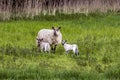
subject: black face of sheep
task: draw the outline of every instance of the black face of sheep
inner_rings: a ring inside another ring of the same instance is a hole
[[[58,33],[61,28],[61,27],[56,28],[52,27],[52,28],[54,31],[54,36],[58,36]]]

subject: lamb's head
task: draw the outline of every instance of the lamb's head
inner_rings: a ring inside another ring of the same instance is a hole
[[[38,39],[37,37],[38,43],[38,48],[43,40],[43,37],[42,39]]]
[[[64,45],[67,41],[68,40],[62,40],[62,45]]]
[[[52,27],[52,28],[54,32],[54,36],[58,36],[59,32],[61,28],[61,27],[56,28]]]

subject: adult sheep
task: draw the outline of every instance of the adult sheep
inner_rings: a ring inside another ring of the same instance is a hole
[[[37,39],[43,39],[44,42],[48,42],[50,44],[51,48],[51,49],[55,54],[56,47],[59,43],[60,45],[62,41],[62,35],[60,31],[61,27],[55,28],[56,27],[52,27],[52,29],[42,29],[38,32]],[[37,42],[37,46],[38,44],[38,40],[36,40]]]

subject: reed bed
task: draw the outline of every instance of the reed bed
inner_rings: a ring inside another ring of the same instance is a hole
[[[29,18],[34,18],[34,16],[37,16],[42,14],[45,15],[55,15],[56,13],[71,14],[79,13],[83,13],[87,15],[90,13],[93,13],[97,11],[98,12],[105,12],[103,13],[110,12],[119,12],[120,10],[120,0],[0,0],[0,20],[8,20],[16,17]]]

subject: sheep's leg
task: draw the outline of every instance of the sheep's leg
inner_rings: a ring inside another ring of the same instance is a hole
[[[55,53],[56,47],[58,45],[49,45],[51,46],[51,50],[54,54]]]
[[[55,45],[53,48],[53,53],[55,53]]]
[[[54,51],[54,54],[56,50],[56,46],[58,45],[54,45],[53,53]]]
[[[49,45],[51,46],[51,50],[53,53],[54,47],[53,49],[53,45]]]
[[[52,51],[53,49],[53,45],[50,45],[51,49]]]
[[[54,49],[53,45],[51,48],[52,52]]]

